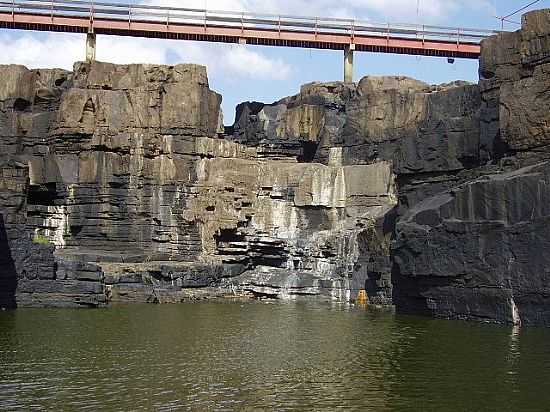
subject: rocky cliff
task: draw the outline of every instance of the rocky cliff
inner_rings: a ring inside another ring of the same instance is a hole
[[[543,10],[524,15],[522,31],[501,34],[483,41],[479,85],[462,82],[433,86],[405,77],[366,77],[356,84],[314,83],[302,86],[300,93],[271,104],[248,102],[238,106],[234,126],[224,128],[220,107],[221,97],[209,88],[205,68],[193,65],[159,66],[76,63],[73,73],[59,70],[29,70],[20,66],[0,66],[0,249],[0,305],[98,306],[121,301],[174,302],[200,297],[241,294],[276,297],[318,296],[330,299],[353,300],[364,290],[372,304],[395,304],[398,311],[442,317],[516,323],[550,325],[550,259],[545,252],[549,238],[549,95],[550,11]]]
[[[396,227],[393,258],[395,302],[400,310],[445,317],[529,324],[550,325],[550,261],[547,253],[549,234],[548,185],[550,137],[548,126],[550,90],[548,86],[550,17],[548,9],[524,14],[522,30],[512,33],[504,33],[483,41],[478,91],[480,95],[478,135],[479,147],[477,160],[456,174],[456,183],[424,199],[403,212]]]
[[[209,89],[205,68],[193,65],[161,66],[94,64],[77,63],[73,73],[56,70],[29,70],[20,66],[0,66],[0,78],[4,79],[0,90],[2,149],[2,244],[7,256],[5,280],[10,285],[4,305],[14,305],[13,291],[17,282],[16,302],[20,305],[103,305],[113,301],[178,301],[198,295],[241,293],[272,296],[315,295],[351,299],[369,278],[372,301],[388,304],[391,300],[389,257],[390,228],[384,226],[386,213],[396,205],[394,178],[388,161],[369,165],[344,165],[337,149],[326,163],[305,162],[318,121],[304,123],[301,116],[309,116],[309,105],[283,115],[286,120],[277,154],[253,144],[255,137],[244,141],[224,134],[220,110],[221,97]]]

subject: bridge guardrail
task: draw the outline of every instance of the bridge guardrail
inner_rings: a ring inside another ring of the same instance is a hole
[[[205,27],[240,27],[248,29],[309,32],[320,33],[339,33],[354,36],[370,36],[408,38],[427,40],[438,40],[462,43],[478,43],[484,38],[499,32],[480,29],[410,24],[401,23],[393,24],[341,18],[326,18],[299,16],[263,14],[255,13],[199,9],[170,7],[150,5],[136,5],[87,0],[0,0],[0,13],[16,13],[48,15],[52,17],[78,16],[89,19],[92,25],[94,19],[109,19],[121,21],[128,21],[129,25],[138,21],[172,24],[181,24],[200,25]]]

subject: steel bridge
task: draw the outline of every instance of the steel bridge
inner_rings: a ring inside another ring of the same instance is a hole
[[[479,57],[481,40],[496,33],[490,30],[411,24],[380,24],[369,21],[335,18],[315,18],[299,16],[259,14],[253,13],[101,2],[90,0],[0,0],[0,28],[59,32],[86,33],[86,60],[95,60],[96,44],[96,34],[230,43],[272,46],[344,50],[344,81],[353,81],[353,51],[388,53],[474,59]]]

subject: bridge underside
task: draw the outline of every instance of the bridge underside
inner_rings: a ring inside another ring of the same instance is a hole
[[[353,51],[417,55],[453,58],[478,59],[480,52],[480,44],[457,41],[441,41],[419,37],[403,37],[357,34],[346,32],[331,32],[266,28],[250,25],[215,25],[137,20],[128,20],[105,18],[90,18],[90,16],[70,16],[26,13],[0,12],[0,28],[57,32],[86,33],[86,57],[88,61],[95,60],[96,48],[96,34],[180,40],[200,41],[267,46],[292,47],[339,50],[344,50],[344,82],[353,82]]]
[[[291,30],[276,30],[253,27],[221,26],[205,26],[198,24],[165,23],[148,21],[134,21],[128,22],[112,19],[96,19],[92,21],[84,17],[67,17],[32,14],[20,14],[0,13],[0,28],[77,33],[87,33],[91,31],[97,34],[183,40],[231,43],[245,43],[253,45],[343,50],[352,43],[357,51],[461,58],[478,59],[480,51],[479,44],[474,43],[427,40],[420,38],[404,38],[341,34]]]

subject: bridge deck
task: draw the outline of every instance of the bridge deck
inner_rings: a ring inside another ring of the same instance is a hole
[[[262,15],[258,14],[153,6],[140,6],[81,0],[62,0],[58,1],[44,0],[0,0],[0,28],[61,32],[92,33],[98,34],[203,41],[276,46],[344,50],[352,44],[357,51],[391,53],[477,59],[480,53],[480,40],[496,32],[484,30],[405,24],[379,24],[354,20]]]

